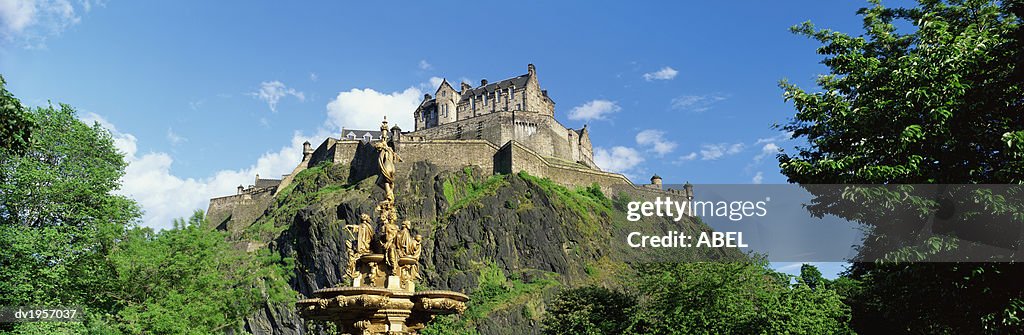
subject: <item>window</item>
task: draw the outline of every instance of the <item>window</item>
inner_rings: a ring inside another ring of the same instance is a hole
[[[363,141],[366,142],[370,142],[372,138],[372,137],[369,133],[365,133],[363,136]]]
[[[481,95],[482,99],[482,102],[486,107],[487,103],[487,96],[486,91],[485,93]]]
[[[509,91],[509,99],[511,100],[515,98],[514,93],[515,88],[514,86],[510,86]]]

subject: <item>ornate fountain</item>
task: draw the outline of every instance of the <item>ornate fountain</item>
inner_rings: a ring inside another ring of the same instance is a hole
[[[389,143],[386,117],[381,126],[381,140],[372,144],[379,152],[378,160],[380,168],[377,184],[384,189],[384,199],[376,206],[375,211],[379,219],[376,229],[369,214],[362,214],[359,225],[346,225],[347,229],[356,237],[347,244],[348,260],[345,276],[351,280],[351,286],[327,288],[315,291],[312,298],[299,300],[296,304],[300,316],[306,319],[333,322],[342,334],[360,335],[379,334],[416,334],[436,315],[460,313],[464,311],[469,297],[459,292],[432,290],[416,292],[415,285],[420,276],[419,265],[422,235],[412,235],[411,222],[405,219],[399,226],[394,193],[395,161],[401,159]]]

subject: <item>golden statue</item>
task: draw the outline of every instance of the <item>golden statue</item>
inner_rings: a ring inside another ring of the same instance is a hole
[[[388,134],[386,118],[382,123],[381,128],[381,141],[372,144],[379,152],[378,161],[380,168],[380,173],[377,182],[385,191],[385,200],[394,203],[395,199],[393,191],[394,187],[395,174],[395,161],[402,162],[401,158],[388,143]]]

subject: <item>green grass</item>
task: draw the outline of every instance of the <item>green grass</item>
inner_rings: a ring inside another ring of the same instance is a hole
[[[274,238],[287,229],[298,211],[313,204],[319,203],[326,197],[345,190],[352,185],[346,185],[344,180],[340,176],[347,167],[340,165],[334,165],[329,162],[324,162],[315,166],[306,169],[297,174],[290,185],[281,190],[275,197],[275,201],[270,210],[245,229],[243,238],[255,241],[262,241]]]
[[[480,176],[476,176],[471,168],[465,167],[461,173],[457,173],[445,179],[443,183],[443,190],[445,198],[449,205],[448,210],[441,216],[446,217],[457,212],[461,209],[485,196],[494,195],[497,189],[508,184],[507,176],[498,174],[489,177],[485,179]]]
[[[602,228],[598,222],[601,216],[609,217],[613,215],[613,201],[603,194],[600,188],[596,183],[588,187],[579,187],[571,189],[556,183],[547,178],[540,178],[521,171],[517,175],[524,180],[542,189],[546,194],[551,195],[557,204],[565,207],[578,216],[581,228],[584,233],[593,234],[598,233]]]

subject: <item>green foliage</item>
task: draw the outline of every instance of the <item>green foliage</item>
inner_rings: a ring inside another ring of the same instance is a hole
[[[6,82],[0,74],[0,139],[4,139],[0,144],[0,153],[16,155],[21,155],[30,147],[31,143],[32,133],[36,125],[32,116],[15,96],[6,89]]]
[[[21,156],[0,151],[0,251],[0,306],[50,305],[86,305],[97,302],[91,292],[102,286],[102,280],[107,273],[104,257],[124,235],[127,227],[140,216],[139,208],[131,199],[111,193],[117,189],[126,164],[113,145],[111,135],[97,125],[90,127],[75,118],[75,112],[70,106],[62,105],[57,109],[52,106],[32,110],[31,117],[39,126],[31,135],[31,146]]]
[[[822,92],[811,93],[785,81],[781,83],[786,100],[794,103],[797,113],[790,123],[782,127],[798,138],[805,138],[809,146],[799,149],[797,154],[781,154],[779,158],[783,172],[792,182],[828,184],[845,183],[1016,183],[1024,181],[1024,171],[1020,166],[1022,152],[1019,139],[1024,128],[1024,105],[1019,101],[1024,92],[1019,60],[1024,49],[1019,32],[1021,20],[1005,6],[1015,6],[1018,1],[1001,2],[976,0],[945,1],[927,0],[912,8],[886,8],[877,1],[859,12],[864,18],[864,35],[854,36],[829,30],[818,30],[809,22],[793,28],[795,32],[820,41],[823,45],[818,50],[831,72],[817,79]],[[914,26],[910,33],[899,33],[896,28],[898,19]]]
[[[286,283],[293,270],[290,261],[269,253],[251,254],[226,242],[224,233],[204,229],[202,212],[197,212],[188,221],[177,220],[174,229],[158,232],[135,226],[141,212],[135,201],[113,193],[119,188],[126,163],[115,148],[110,134],[97,124],[90,126],[78,121],[71,106],[34,108],[25,118],[37,124],[24,151],[0,149],[0,251],[0,306],[79,306],[85,310],[84,321],[79,323],[34,323],[0,324],[0,332],[14,334],[139,334],[207,334],[239,329],[243,318],[265,302],[286,302],[295,297]],[[14,116],[11,107],[18,102],[3,89],[3,117]]]
[[[647,264],[639,271],[637,280],[628,284],[629,290],[637,294],[636,298],[618,291],[595,287],[564,291],[550,304],[544,322],[546,334],[834,334],[851,333],[848,324],[850,316],[848,307],[842,303],[840,296],[822,279],[822,285],[814,289],[800,283],[791,286],[789,276],[772,271],[764,261],[730,263],[669,263]]]
[[[463,169],[462,174],[456,174],[445,179],[443,183],[443,190],[445,198],[449,205],[444,215],[449,215],[459,210],[485,196],[494,195],[497,189],[508,184],[507,176],[501,175],[494,175],[482,180],[478,180],[479,176],[474,175],[473,170],[468,167]]]
[[[641,270],[636,289],[641,295],[642,305],[637,309],[632,331],[638,333],[671,334],[831,334],[848,333],[849,310],[833,290],[811,290],[803,286],[790,286],[788,277],[770,270],[764,261],[729,263],[677,263],[655,264]]]
[[[262,241],[275,238],[288,228],[297,212],[302,209],[313,204],[321,203],[324,198],[345,190],[353,186],[345,183],[347,176],[345,166],[333,164],[325,161],[315,166],[307,168],[296,175],[290,184],[275,195],[275,203],[270,212],[260,217],[256,222],[245,228],[243,238],[255,241]]]
[[[288,263],[268,253],[254,254],[225,243],[226,233],[206,229],[202,211],[197,211],[188,221],[177,219],[173,229],[155,232],[148,228],[133,229],[110,255],[109,260],[115,270],[113,276],[107,279],[111,289],[99,293],[114,304],[110,308],[112,314],[107,321],[124,333],[206,334],[241,329],[243,319],[265,302],[286,302],[293,298],[285,281],[290,271],[284,271]]]
[[[822,92],[811,93],[782,81],[786,100],[795,103],[796,115],[783,129],[806,141],[807,146],[779,156],[780,167],[790,181],[805,184],[1018,184],[1024,182],[1024,110],[1021,59],[1024,48],[1020,1],[955,0],[951,1],[926,0],[911,8],[886,8],[876,1],[858,13],[864,18],[864,35],[855,36],[828,30],[818,30],[809,22],[792,29],[824,44],[818,51],[831,72],[818,78]],[[1018,264],[916,264],[888,263],[855,263],[841,283],[833,284],[853,310],[853,327],[862,333],[1024,333],[1020,317],[1024,268]],[[914,195],[913,190],[860,188],[847,194],[816,194],[818,215],[833,214],[867,224],[870,233],[862,252],[895,247],[884,259],[900,261],[923,260],[961,247],[952,236],[935,236],[918,241],[897,239],[900,221],[891,219],[891,213],[906,212],[927,215],[937,210],[938,203]],[[1021,202],[996,196],[968,195],[953,198],[959,215],[974,208],[993,209],[1021,225]],[[961,217],[953,225],[980,227],[989,234],[1003,234],[979,218]],[[839,212],[835,203],[854,198],[867,205]],[[911,26],[908,32],[897,31],[899,20]]]
[[[492,262],[488,262],[480,268],[477,281],[479,286],[470,294],[471,299],[467,306],[467,310],[460,316],[445,316],[437,318],[421,331],[423,335],[433,335],[478,334],[474,324],[496,310],[509,308],[515,306],[523,305],[525,313],[530,313],[527,305],[530,301],[540,299],[540,295],[546,288],[559,285],[555,273],[547,273],[539,278],[526,282],[515,278],[511,279],[507,277],[502,269]]]
[[[595,234],[601,229],[598,221],[598,217],[608,217],[612,215],[613,202],[605,196],[596,183],[588,187],[571,190],[546,178],[540,178],[521,171],[518,176],[529,183],[538,187],[545,193],[553,196],[556,205],[565,207],[577,216],[581,229],[588,234]]]
[[[623,334],[630,325],[630,312],[637,304],[636,299],[624,293],[597,286],[586,286],[561,291],[555,299],[547,306],[547,313],[543,320],[543,330],[545,334],[567,335],[572,334]]]

